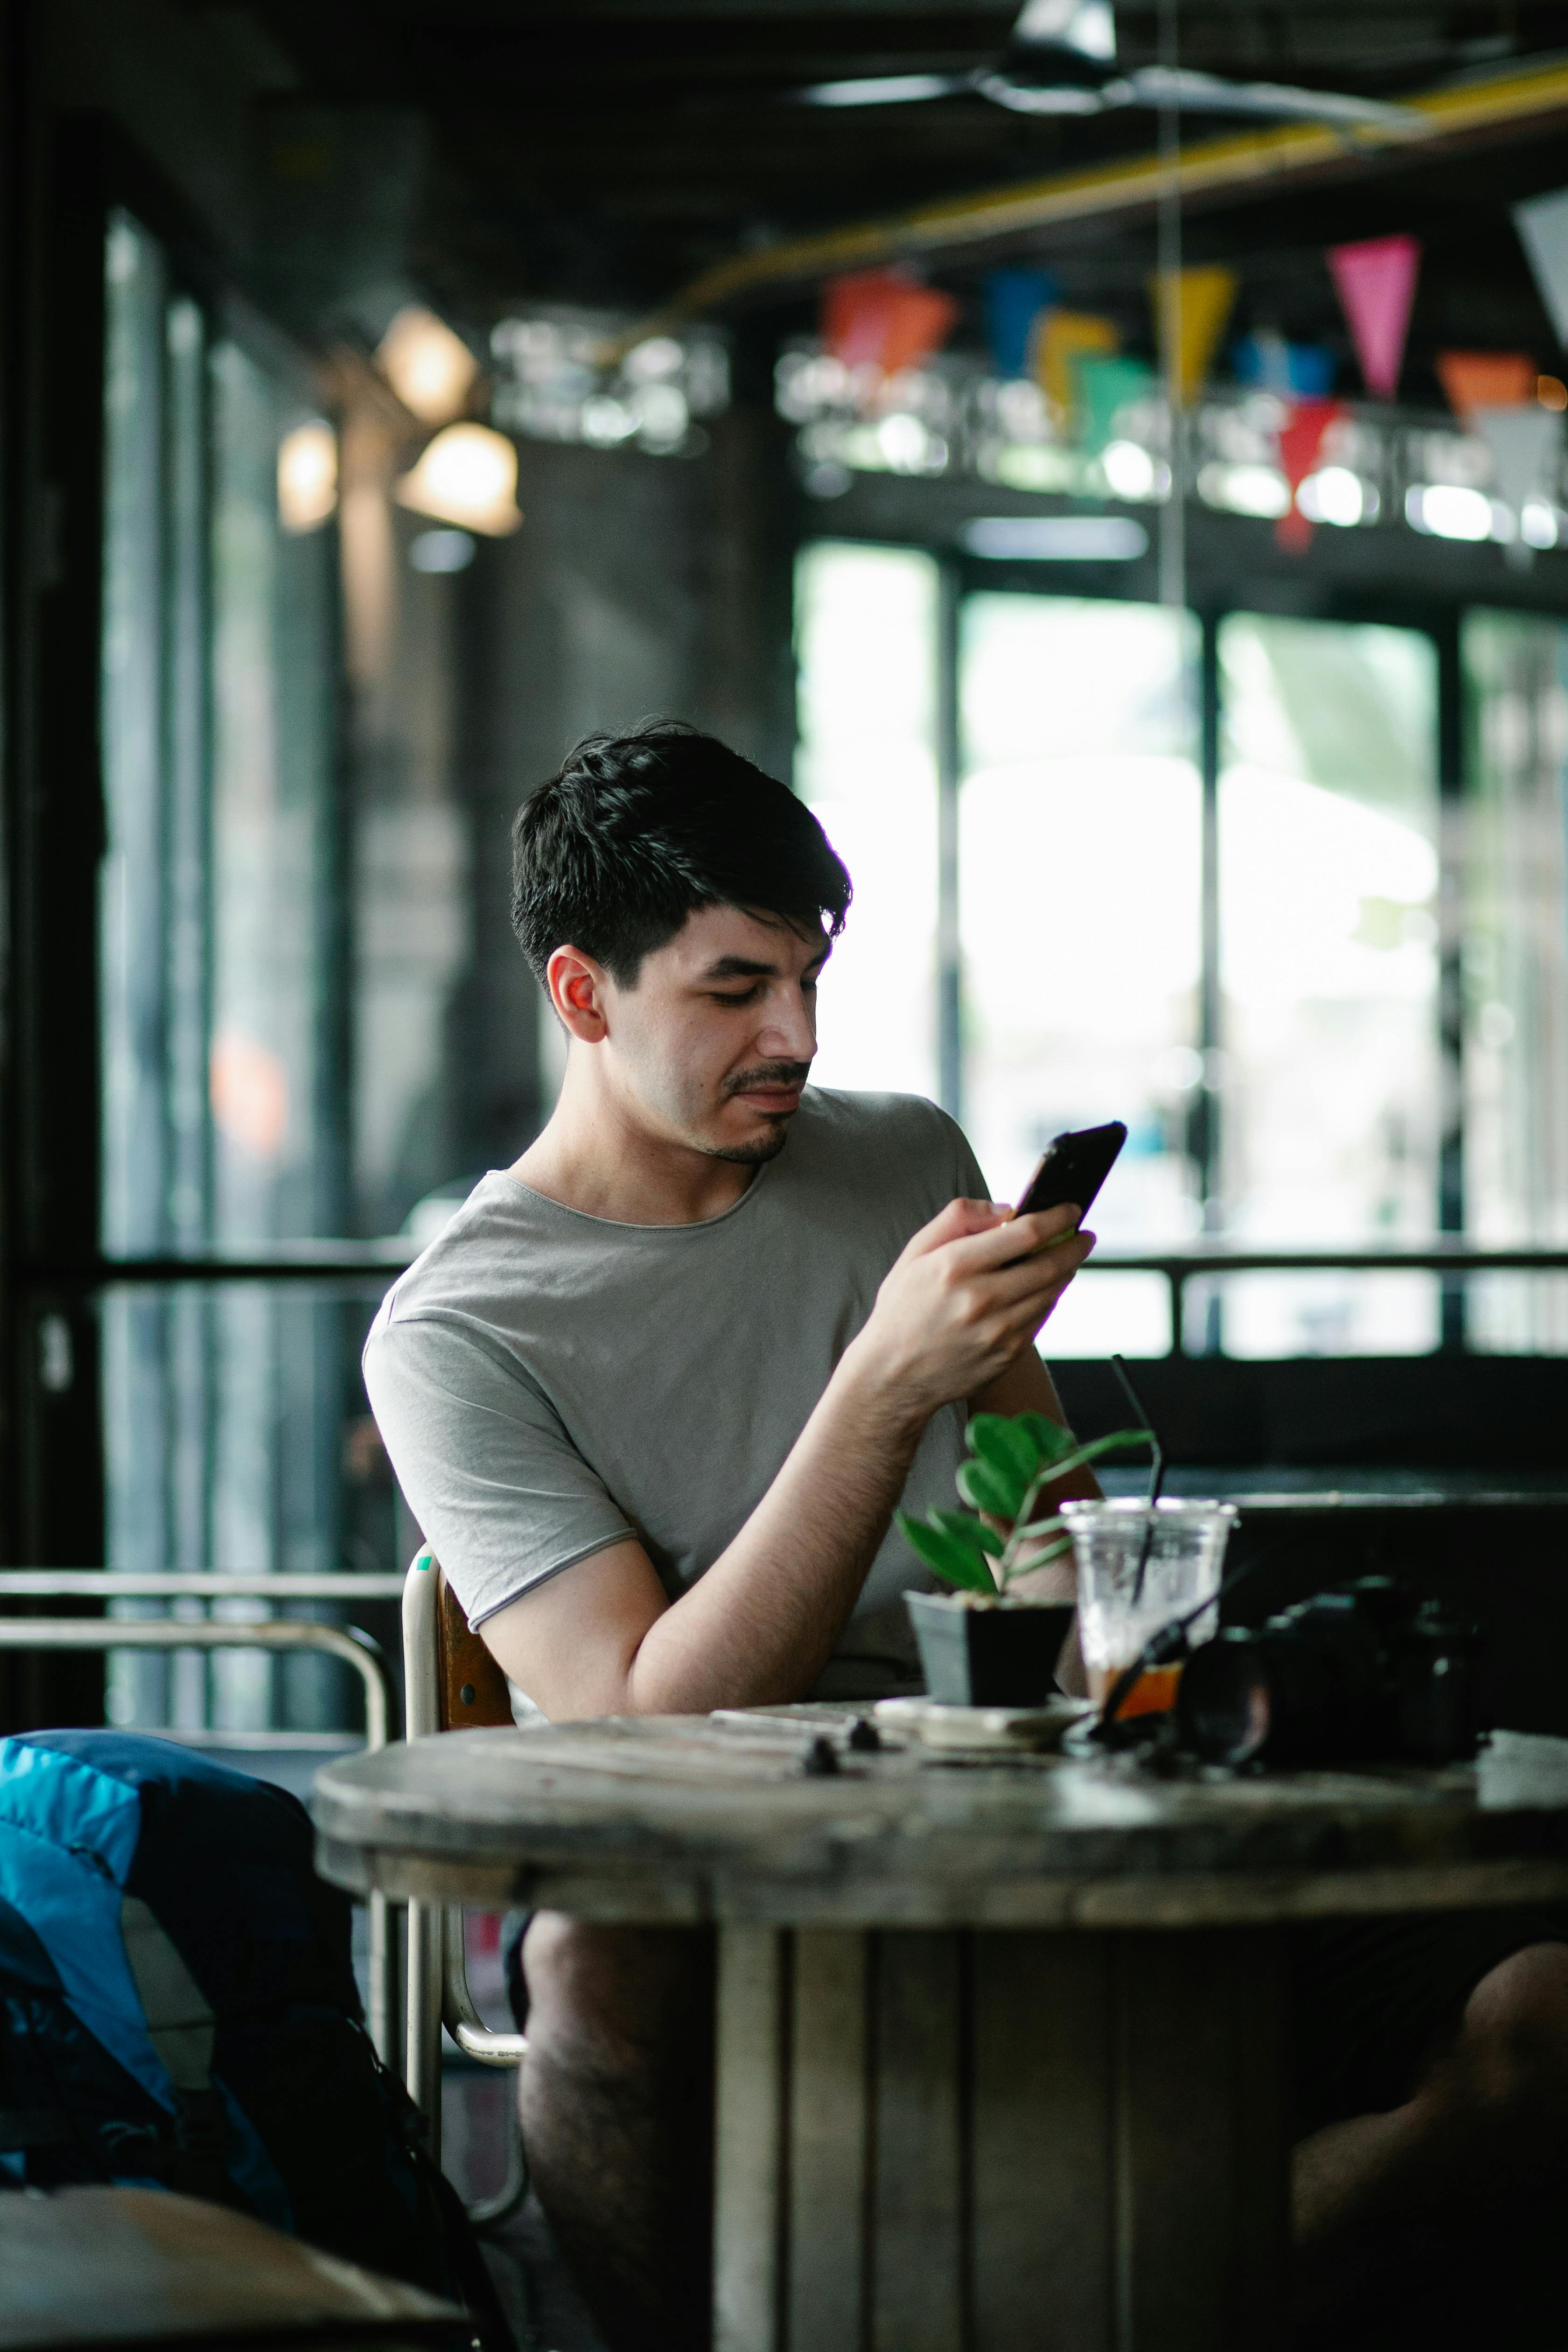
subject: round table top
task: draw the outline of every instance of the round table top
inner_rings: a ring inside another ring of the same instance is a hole
[[[1208,1769],[1161,1778],[1123,1759],[1081,1762],[1024,1755],[989,1763],[945,1759],[907,1745],[856,1753],[847,1736],[861,1708],[811,1706],[701,1717],[647,1717],[445,1734],[327,1764],[317,1779],[314,1804],[320,1867],[339,1885],[399,1898],[559,1909],[593,1920],[677,1924],[720,1920],[830,1925],[1152,1927],[1237,1924],[1344,1913],[1457,1907],[1568,1896],[1568,1740],[1499,1733],[1474,1765],[1431,1770],[1394,1767],[1230,1777]],[[821,1776],[805,1769],[814,1740],[832,1740],[838,1769]]]

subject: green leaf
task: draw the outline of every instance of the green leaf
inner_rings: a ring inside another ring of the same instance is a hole
[[[955,1482],[961,1497],[975,1509],[1011,1522],[1017,1515],[1025,1497],[1027,1484],[1014,1473],[1002,1471],[980,1458],[972,1458],[959,1466]]]
[[[970,1452],[1005,1476],[1016,1476],[1026,1486],[1035,1476],[1045,1458],[1037,1443],[1020,1420],[984,1412],[975,1416],[968,1424],[966,1437]]]
[[[1077,1444],[1071,1432],[1046,1416],[1030,1412],[1016,1416],[1016,1420],[1034,1442],[1043,1463],[1054,1464]]]
[[[897,1515],[900,1530],[910,1546],[938,1577],[962,1589],[994,1592],[998,1589],[983,1555],[957,1538],[944,1528],[918,1520],[901,1512]]]
[[[1072,1458],[1072,1466],[1099,1458],[1107,1454],[1134,1446],[1152,1446],[1152,1433],[1143,1428],[1129,1428],[1110,1433],[1077,1448]],[[1058,1475],[1065,1475],[1065,1465]]]
[[[1079,1446],[1050,1464],[1046,1484],[1053,1485],[1078,1469],[1107,1454],[1137,1444],[1148,1444],[1151,1441],[1149,1432],[1134,1429],[1116,1433]]]
[[[958,1538],[994,1557],[1000,1556],[1005,1548],[1005,1538],[994,1528],[968,1513],[932,1510],[926,1515],[930,1524],[940,1527]]]

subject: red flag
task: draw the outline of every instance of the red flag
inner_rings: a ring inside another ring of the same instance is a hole
[[[1314,470],[1327,429],[1344,413],[1344,404],[1333,399],[1308,398],[1293,403],[1278,436],[1279,457],[1290,491],[1291,505],[1275,525],[1275,541],[1283,549],[1295,553],[1303,552],[1311,541],[1313,526],[1296,506],[1296,495],[1303,480]]]
[[[829,280],[823,289],[821,323],[824,341],[830,353],[849,367],[871,362],[887,377],[928,357],[943,344],[957,317],[959,306],[954,297],[891,270],[856,272]]]
[[[1331,248],[1326,257],[1348,322],[1367,389],[1378,398],[1392,400],[1396,392],[1421,256],[1420,243],[1413,236],[1399,235]]]

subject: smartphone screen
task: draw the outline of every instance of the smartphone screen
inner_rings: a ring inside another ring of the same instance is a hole
[[[1074,1202],[1086,1216],[1125,1142],[1128,1130],[1122,1122],[1113,1121],[1100,1127],[1060,1134],[1049,1142],[1016,1209],[1020,1215]]]

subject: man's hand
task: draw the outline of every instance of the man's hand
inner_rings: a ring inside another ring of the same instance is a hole
[[[1019,1217],[998,1204],[957,1199],[912,1237],[883,1281],[871,1316],[845,1357],[858,1379],[879,1390],[890,1408],[922,1427],[932,1412],[955,1399],[973,1397],[994,1381],[1030,1343],[1091,1248],[1096,1236],[1074,1231],[1080,1213],[1071,1204]]]
[[[1016,1364],[996,1392],[1000,1410],[1059,1409],[1030,1341],[1094,1241],[1071,1232],[1079,1212],[1068,1207],[1019,1218],[993,1203],[955,1201],[911,1240],[881,1285],[871,1317],[846,1353],[773,1483],[724,1552],[687,1592],[671,1603],[642,1545],[629,1539],[572,1567],[487,1620],[483,1638],[508,1674],[553,1718],[637,1712],[693,1712],[796,1699],[808,1691],[840,1636],[901,1490],[922,1431],[933,1412],[954,1399],[977,1397]]]

